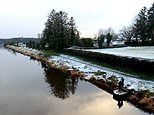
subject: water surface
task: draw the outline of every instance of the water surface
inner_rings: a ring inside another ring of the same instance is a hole
[[[56,70],[53,70],[49,68],[37,61],[32,60],[28,57],[21,54],[6,50],[1,48],[0,51],[0,89],[1,93],[0,98],[0,115],[104,115],[134,115],[144,115],[148,114],[135,107],[127,102],[123,102],[123,106],[119,109],[118,105],[117,107],[118,102],[113,99],[111,95],[106,92],[87,82],[83,81],[79,79],[75,79],[63,74]]]

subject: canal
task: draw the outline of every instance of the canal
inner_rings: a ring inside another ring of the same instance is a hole
[[[126,102],[120,103],[121,107],[119,108],[117,101],[113,99],[112,95],[109,94],[105,91],[96,87],[88,82],[75,78],[70,77],[61,73],[60,71],[51,69],[47,67],[43,64],[37,61],[35,61],[24,55],[6,49],[0,48],[0,107],[0,115],[104,115],[124,115],[122,114],[129,115],[148,115],[149,113],[144,112],[141,110]]]

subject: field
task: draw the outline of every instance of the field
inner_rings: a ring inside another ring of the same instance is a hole
[[[146,59],[154,60],[154,46],[149,47],[145,46],[146,47],[130,47],[118,48],[114,48],[110,49],[112,48],[106,49],[86,49],[86,51],[98,52],[108,54],[112,54],[120,56],[130,57],[134,57]]]

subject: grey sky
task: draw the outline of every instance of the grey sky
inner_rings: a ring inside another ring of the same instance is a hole
[[[145,6],[149,8],[153,2],[153,0],[0,0],[0,38],[21,37],[21,36],[26,37],[37,37],[37,34],[41,32],[47,19],[48,13],[54,9],[57,11],[62,10],[66,12],[67,12],[69,17],[73,16],[76,22],[78,29],[81,33],[81,36],[87,37],[88,36],[93,36],[95,32],[96,33],[98,32],[99,28],[103,28],[105,29],[109,27],[111,27],[117,32],[124,26],[130,25],[140,10]]]

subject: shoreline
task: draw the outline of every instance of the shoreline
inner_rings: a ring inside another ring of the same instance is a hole
[[[70,75],[72,77],[78,77],[93,84],[102,89],[106,91],[111,94],[113,94],[113,91],[118,87],[116,83],[114,82],[106,82],[105,80],[93,78],[93,77],[89,79],[84,78],[87,76],[85,74],[77,70],[68,68],[68,67],[62,64],[60,67],[56,67],[58,66],[52,61],[40,54],[36,54],[32,52],[22,48],[14,46],[10,46],[8,45],[5,47],[13,50],[17,52],[25,55],[30,57],[35,60],[40,61],[45,64],[54,69],[58,69],[64,73],[66,73]],[[128,96],[126,100],[127,101],[136,106],[136,107],[141,109],[145,111],[145,112],[154,113],[154,99],[152,99],[149,95],[144,92],[139,92],[133,91],[126,89],[124,90],[128,91]]]

